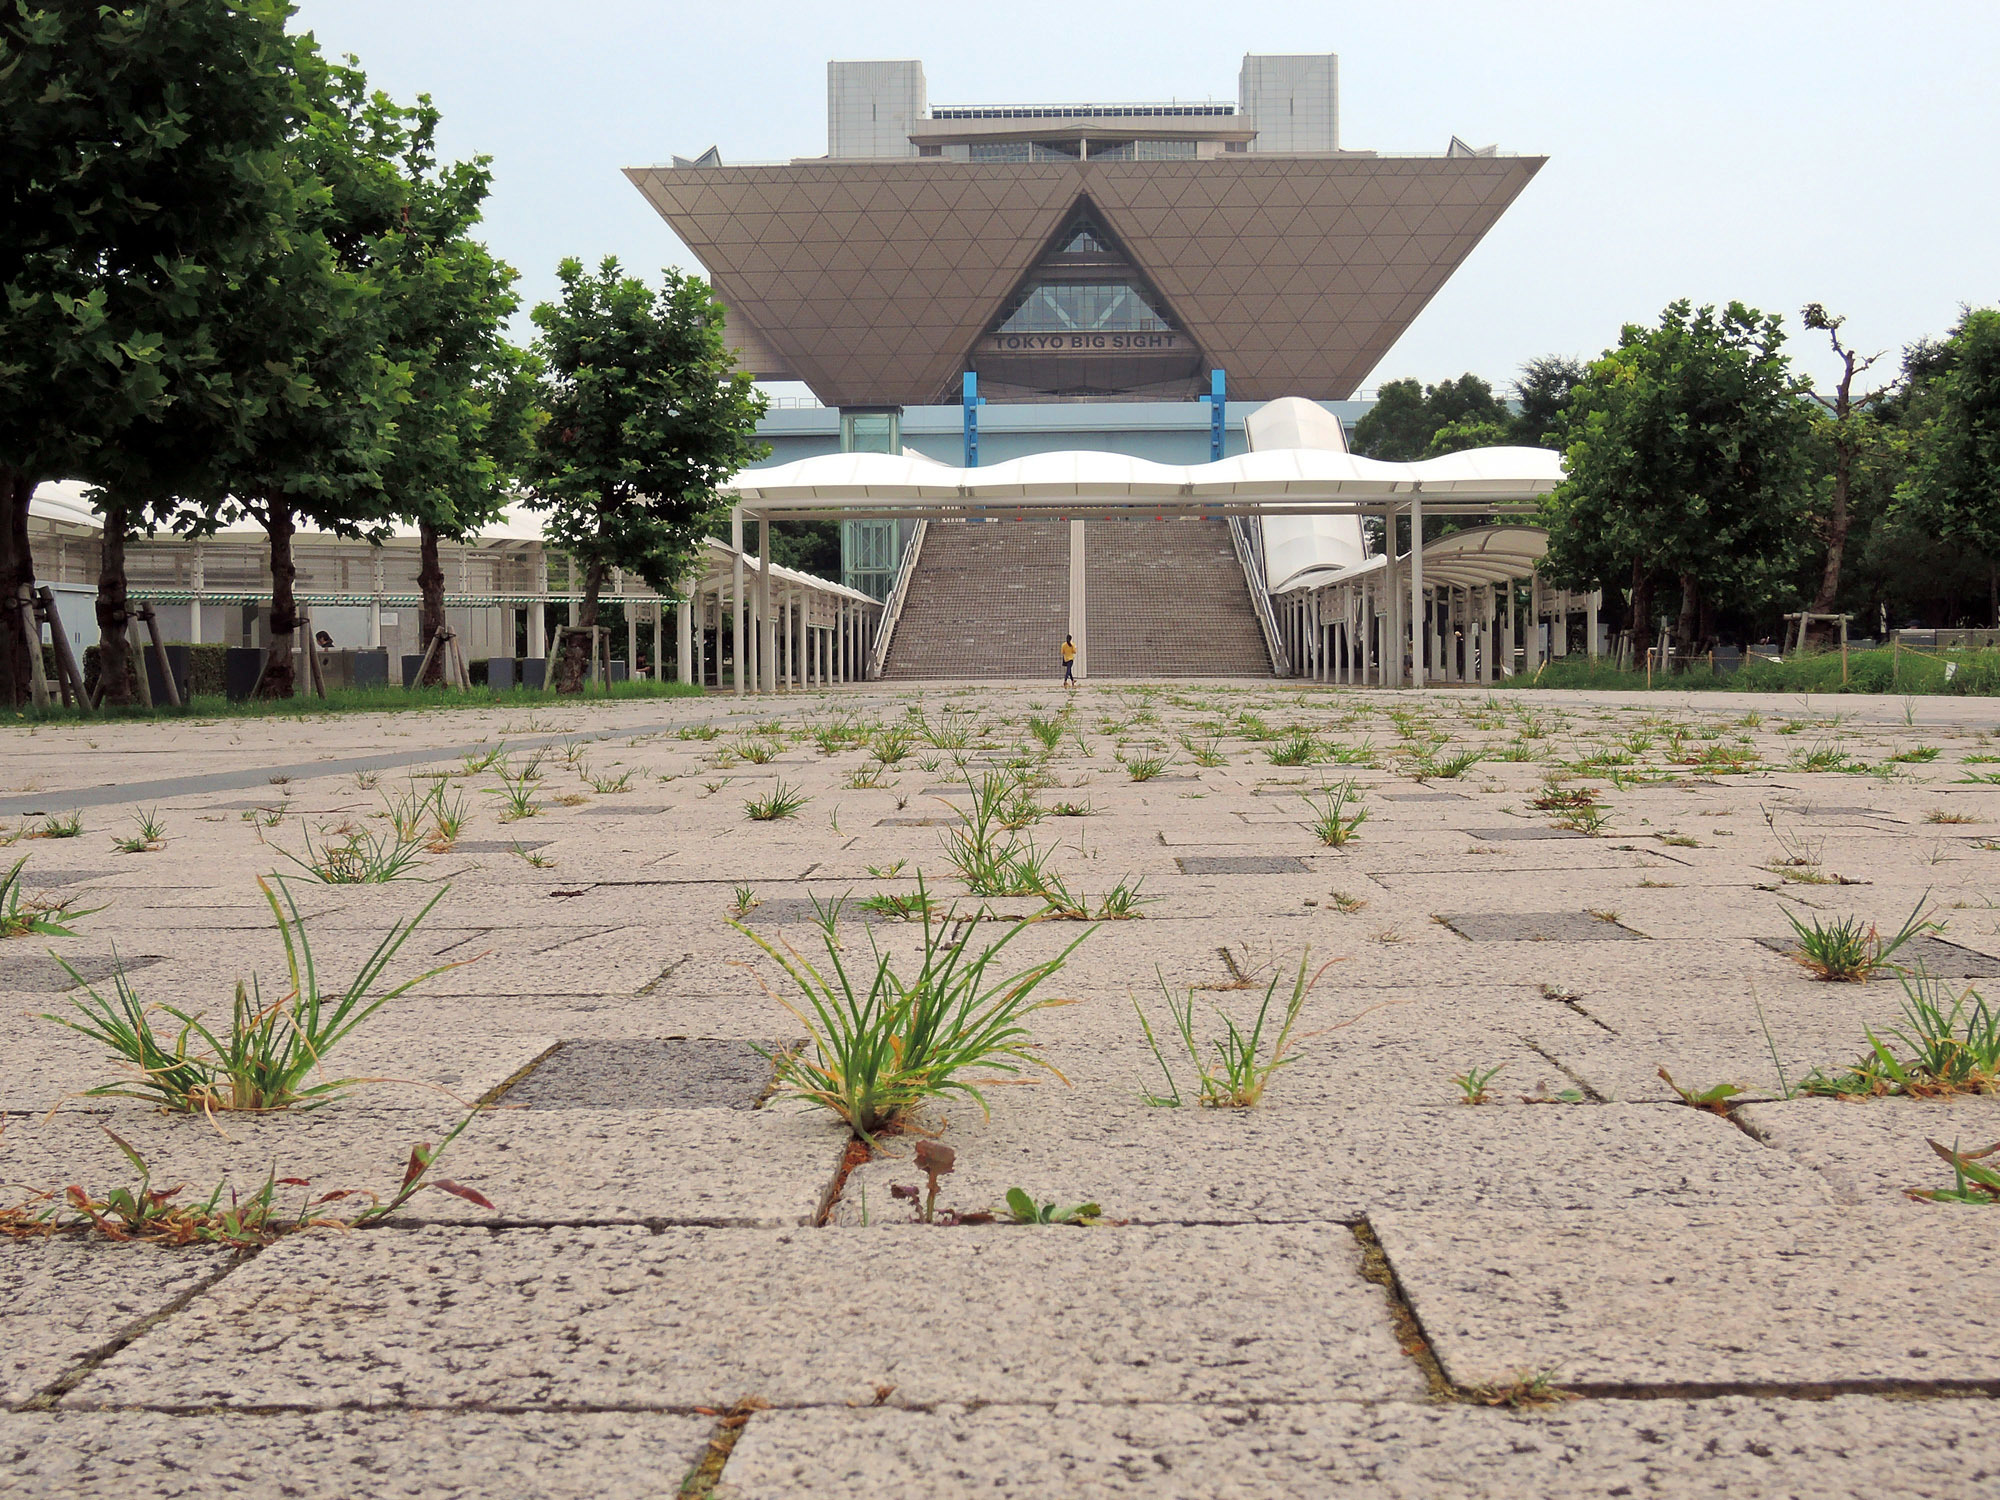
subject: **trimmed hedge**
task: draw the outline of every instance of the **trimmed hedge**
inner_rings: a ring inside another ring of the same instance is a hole
[[[227,646],[219,643],[194,645],[168,642],[169,647],[177,646],[190,652],[188,689],[191,695],[210,694],[220,696],[225,692],[225,666]],[[98,690],[101,648],[97,645],[90,645],[85,648],[81,665],[87,690],[95,696]],[[45,645],[44,653],[50,675],[54,674],[53,648]]]

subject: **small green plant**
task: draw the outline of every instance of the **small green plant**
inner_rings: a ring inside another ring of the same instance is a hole
[[[1036,991],[1060,970],[1091,932],[1081,934],[1058,954],[1003,978],[994,976],[1003,951],[1026,928],[1014,925],[999,941],[973,948],[978,922],[959,923],[957,937],[925,915],[921,958],[916,972],[905,978],[893,957],[873,947],[873,974],[850,972],[836,934],[837,910],[822,923],[823,968],[788,945],[782,951],[738,922],[739,930],[780,966],[797,994],[777,997],[808,1030],[807,1045],[799,1051],[771,1055],[781,1093],[833,1111],[865,1141],[931,1098],[968,1097],[985,1109],[980,1083],[1037,1068],[1063,1076],[1033,1051],[1027,1020],[1036,1011],[1069,1002],[1037,998]]]
[[[1934,1138],[1926,1142],[1954,1171],[1954,1187],[1946,1189],[1906,1189],[1906,1195],[1916,1200],[1979,1206],[2000,1205],[2000,1173],[1987,1163],[2000,1149],[1999,1142],[1977,1151],[1961,1151],[1956,1142],[1948,1148]]]
[[[1308,766],[1322,758],[1321,746],[1307,730],[1295,728],[1284,741],[1270,745],[1266,751],[1267,760],[1274,765],[1288,767]]]
[[[302,856],[280,848],[278,852],[321,883],[345,885],[387,883],[402,879],[422,851],[420,835],[406,838],[394,833],[373,834],[356,828],[337,841],[328,837],[322,828],[322,842],[316,846],[310,829],[303,831],[305,850]]]
[[[65,839],[78,837],[83,832],[83,820],[81,812],[73,812],[69,814],[50,817],[26,835],[31,839]]]
[[[747,739],[736,743],[735,753],[743,760],[753,764],[766,764],[774,760],[779,752],[780,747],[768,741]]]
[[[1960,824],[1970,824],[1983,821],[1974,815],[1962,812],[1949,811],[1942,809],[1932,809],[1926,814],[1925,822],[1935,825]]]
[[[1045,903],[1045,916],[1060,920],[1087,921],[1118,921],[1134,919],[1144,915],[1140,908],[1159,898],[1144,896],[1141,891],[1143,880],[1129,877],[1113,886],[1093,908],[1087,894],[1080,890],[1073,892],[1056,872],[1050,871],[1045,874],[1042,888],[1038,893]]]
[[[1480,1105],[1489,1101],[1489,1086],[1506,1065],[1498,1064],[1488,1067],[1471,1066],[1463,1073],[1453,1076],[1451,1080],[1461,1091],[1461,1102],[1467,1105]]]
[[[457,963],[438,966],[393,987],[377,989],[384,970],[446,892],[441,889],[411,920],[394,925],[343,991],[323,993],[302,914],[283,879],[257,882],[275,919],[286,956],[288,986],[280,997],[266,1001],[259,980],[237,984],[229,1026],[213,1028],[200,1015],[168,1004],[148,1006],[138,998],[121,963],[113,975],[114,1000],[104,997],[65,961],[64,967],[86,995],[71,1002],[77,1018],[50,1014],[42,1017],[98,1041],[132,1070],[132,1077],[86,1090],[87,1096],[136,1099],[173,1112],[307,1110],[330,1103],[363,1079],[318,1077],[329,1053],[384,1006]],[[156,1011],[179,1024],[171,1038],[153,1027]]]
[[[113,844],[117,852],[128,854],[153,852],[165,846],[165,826],[156,808],[134,815],[135,833],[131,836],[116,839]]]
[[[868,865],[867,869],[870,876],[877,879],[894,879],[907,864],[907,860],[898,860],[886,866]]]
[[[1435,779],[1458,779],[1487,756],[1481,751],[1468,751],[1440,760],[1431,751],[1427,750],[1416,758],[1412,773],[1419,782]]]
[[[1548,1406],[1575,1399],[1575,1393],[1561,1389],[1555,1384],[1556,1372],[1552,1370],[1523,1372],[1511,1381],[1468,1387],[1466,1395],[1484,1406],[1530,1409]]]
[[[749,885],[738,884],[733,887],[733,899],[732,912],[739,919],[761,904],[761,900]]]
[[[1330,892],[1329,904],[1336,910],[1343,914],[1354,914],[1366,908],[1369,904],[1367,900],[1343,891]]]
[[[66,924],[103,908],[76,910],[68,901],[39,898],[23,899],[22,871],[28,857],[23,855],[0,879],[0,939],[29,935],[68,937],[76,935]]]
[[[1903,1057],[1871,1029],[1863,1028],[1868,1047],[1857,1064],[1834,1076],[1815,1069],[1801,1082],[1801,1093],[1849,1097],[1894,1093],[1917,1097],[2000,1091],[2000,1010],[1988,1005],[1975,989],[1955,993],[1943,980],[1927,975],[1902,973],[1901,1025],[1887,1030],[1890,1041],[1902,1043]]]
[[[1102,1207],[1093,1202],[1070,1206],[1060,1206],[1054,1202],[1039,1204],[1022,1188],[1014,1187],[1007,1191],[1005,1198],[1009,1219],[1017,1225],[1063,1225],[1090,1227],[1102,1219]]]
[[[847,784],[850,789],[862,790],[883,789],[890,784],[884,779],[883,768],[879,765],[863,765],[853,768],[848,777]]]
[[[513,845],[511,852],[523,859],[531,868],[544,869],[555,867],[555,861],[536,851],[527,849],[517,841]]]
[[[1172,1019],[1174,1029],[1196,1074],[1195,1099],[1204,1108],[1246,1108],[1258,1105],[1273,1074],[1293,1060],[1293,1033],[1307,996],[1327,965],[1308,977],[1309,948],[1302,956],[1274,1036],[1265,1042],[1282,973],[1274,973],[1255,1018],[1247,1030],[1218,1008],[1216,1013],[1223,1023],[1225,1032],[1210,1043],[1211,1060],[1205,1056],[1194,1034],[1194,990],[1188,989],[1180,1000],[1155,971]],[[1145,1095],[1148,1105],[1179,1108],[1183,1102],[1181,1091],[1143,1007],[1132,997],[1149,1047],[1165,1076],[1169,1091],[1167,1096]]]
[[[1895,752],[1888,756],[1887,760],[1893,763],[1927,763],[1937,760],[1942,751],[1940,747],[1919,745],[1906,750]]]
[[[1825,924],[1815,915],[1808,925],[1787,907],[1784,912],[1795,933],[1796,945],[1790,956],[1817,979],[1830,982],[1863,982],[1888,965],[1891,957],[1913,938],[1939,930],[1941,925],[1922,914],[1927,895],[1917,905],[1896,934],[1885,939],[1874,925],[1853,916]]]
[[[483,752],[467,752],[462,761],[461,775],[468,777],[480,774],[494,767],[504,759],[506,752],[506,745],[503,741]]]
[[[928,917],[941,908],[923,889],[909,893],[879,893],[863,898],[856,903],[860,909],[893,919],[910,920]]]
[[[1065,733],[1065,726],[1060,716],[1052,719],[1031,713],[1027,722],[1031,734],[1040,744],[1044,751],[1052,753],[1059,747]]]
[[[1165,772],[1171,764],[1171,758],[1158,755],[1148,755],[1124,761],[1129,778],[1134,782],[1144,782],[1152,780]]]
[[[1071,818],[1092,816],[1094,810],[1087,801],[1064,800],[1050,804],[1046,810],[1050,816]]]
[[[1657,1074],[1684,1103],[1694,1108],[1718,1114],[1728,1114],[1730,1100],[1745,1092],[1741,1086],[1726,1082],[1699,1089],[1686,1088],[1677,1083],[1665,1067],[1657,1068]]]
[[[811,800],[803,792],[779,779],[770,791],[761,796],[746,800],[744,806],[747,816],[753,821],[775,821],[795,817]]]
[[[413,783],[401,793],[383,793],[384,811],[382,815],[390,824],[398,842],[417,843],[435,797],[442,788],[441,782],[420,789]]]
[[[676,732],[676,737],[683,741],[697,741],[706,742],[713,741],[721,735],[722,731],[718,726],[707,724],[696,724],[679,727]]]
[[[1599,836],[1609,821],[1608,809],[1593,805],[1560,808],[1551,815],[1551,821],[1556,827],[1593,837]]]
[[[1178,741],[1197,766],[1207,768],[1223,766],[1229,764],[1227,755],[1220,750],[1218,738],[1212,736],[1199,740],[1188,734],[1183,734]]]
[[[500,796],[505,804],[501,821],[515,821],[538,816],[543,808],[535,801],[534,790],[527,774],[512,777],[501,774],[502,787],[485,789],[491,794]]]
[[[633,772],[629,769],[615,776],[607,775],[599,776],[586,773],[583,778],[593,791],[601,795],[617,794],[629,790]]]
[[[911,746],[911,735],[901,730],[884,730],[875,737],[870,752],[873,758],[883,766],[896,765],[909,754]]]
[[[1304,799],[1313,816],[1310,827],[1321,844],[1339,849],[1355,839],[1360,825],[1367,820],[1368,811],[1358,805],[1360,793],[1351,777],[1337,786],[1322,789],[1320,801],[1307,794]]]
[[[449,794],[441,782],[433,801],[431,835],[425,846],[429,853],[446,853],[452,849],[462,835],[470,816],[463,793]]]

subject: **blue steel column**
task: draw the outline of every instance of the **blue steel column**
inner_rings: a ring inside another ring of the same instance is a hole
[[[1219,462],[1224,455],[1226,392],[1226,372],[1219,368],[1211,372],[1211,393],[1203,399],[1211,404],[1210,428],[1211,450],[1211,462]]]
[[[977,372],[966,371],[963,375],[964,449],[964,468],[979,467],[978,430],[977,408],[985,403],[977,393]]]

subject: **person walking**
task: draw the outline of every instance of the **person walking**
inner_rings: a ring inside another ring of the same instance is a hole
[[[1063,684],[1072,689],[1076,686],[1074,671],[1077,649],[1071,635],[1066,635],[1061,648],[1061,657],[1063,665]]]

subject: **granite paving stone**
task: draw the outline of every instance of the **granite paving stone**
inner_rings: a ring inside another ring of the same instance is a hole
[[[95,1242],[66,1237],[0,1238],[0,1407],[24,1403],[121,1333],[194,1292],[229,1266],[231,1252],[202,1248],[168,1250],[140,1244]],[[15,1172],[6,1171],[0,1208],[25,1198]]]
[[[1498,1210],[1477,1216],[1426,1210],[1393,1210],[1370,1217],[1400,1284],[1448,1376],[1462,1386],[1502,1384],[1536,1372],[1554,1372],[1559,1385],[1579,1389],[1806,1386],[1863,1387],[1902,1383],[2000,1390],[2000,1280],[1966,1272],[1990,1260],[1994,1231],[1987,1213],[1938,1205],[1916,1214],[1885,1207],[1820,1207],[1810,1197],[1773,1194],[1769,1206],[1593,1208],[1565,1214]]]
[[[714,1423],[698,1414],[642,1412],[321,1411],[232,1417],[125,1410],[116,1412],[0,1413],[0,1495],[122,1500],[141,1495],[160,1500],[350,1500],[361,1493],[384,1500],[474,1500],[500,1494],[548,1500],[644,1500],[673,1491],[706,1450]]]
[[[808,1493],[834,1500],[923,1500],[978,1496],[1012,1500],[1129,1496],[1157,1500],[1286,1500],[1312,1494],[1382,1500],[1594,1500],[1604,1497],[1782,1497],[1871,1500],[1887,1495],[1956,1500],[1988,1492],[2000,1476],[2000,1443],[1987,1401],[1896,1402],[1859,1396],[1820,1401],[1746,1399],[1585,1403],[1521,1412],[1403,1402],[1189,1406],[1168,1404],[941,1407],[931,1410],[785,1410],[754,1415],[729,1460],[728,1481],[739,1500],[773,1500]]]
[[[948,1230],[918,1226],[903,1231],[549,1230],[505,1233],[442,1228],[287,1241],[260,1256],[184,1313],[105,1362],[62,1401],[66,1410],[130,1404],[231,1407],[364,1405],[549,1407],[583,1404],[675,1409],[754,1394],[777,1405],[1088,1399],[1097,1401],[1382,1399],[1422,1394],[1422,1379],[1397,1350],[1382,1292],[1360,1277],[1360,1248],[1344,1227]],[[1191,1262],[1204,1268],[1198,1281],[1174,1273]]]

